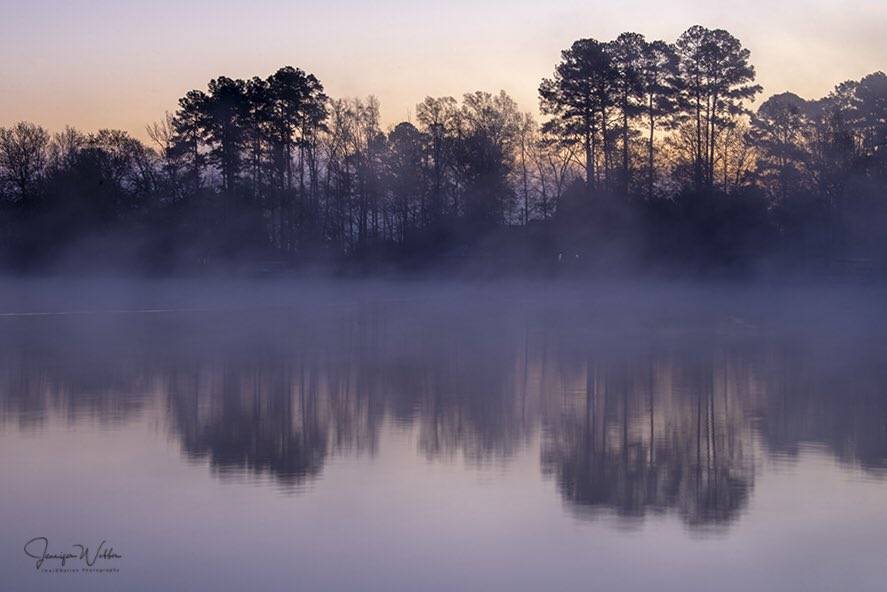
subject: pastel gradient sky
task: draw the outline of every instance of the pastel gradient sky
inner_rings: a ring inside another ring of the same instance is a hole
[[[579,37],[610,39],[626,29],[671,41],[692,24],[727,28],[749,48],[766,94],[790,90],[809,98],[824,95],[837,82],[887,68],[887,3],[883,0],[759,0],[694,2],[689,0],[625,1],[568,0],[532,1],[455,0],[444,2],[328,0],[316,1],[261,0],[233,2],[222,0],[0,0],[0,126],[22,119],[41,123],[54,131],[68,124],[87,130],[108,127],[124,129],[144,138],[144,124],[161,118],[189,88],[204,88],[209,78],[222,74],[237,77],[269,74],[281,65],[295,65],[318,75],[331,97],[376,95],[381,101],[384,124],[406,119],[423,96],[458,95],[471,90],[507,90],[525,110],[536,111],[538,80],[551,73],[561,50]]]

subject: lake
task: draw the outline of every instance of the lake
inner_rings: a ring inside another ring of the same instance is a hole
[[[853,290],[806,286],[742,288],[659,285],[549,287],[516,283],[502,286],[274,282],[201,284],[100,282],[72,286],[60,280],[6,285],[0,308],[0,590],[424,590],[884,590],[887,568],[887,292],[871,285]],[[37,558],[85,545],[93,556],[93,566],[80,559]]]

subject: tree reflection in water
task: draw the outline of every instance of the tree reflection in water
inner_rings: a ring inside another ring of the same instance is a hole
[[[840,462],[879,475],[887,458],[887,403],[882,345],[856,342],[853,357],[847,340],[702,328],[682,334],[667,326],[597,331],[596,319],[551,321],[559,314],[521,306],[483,307],[396,303],[309,310],[157,317],[96,322],[8,321],[0,345],[0,412],[4,424],[16,423],[23,429],[39,429],[53,412],[70,421],[123,422],[157,406],[186,457],[207,464],[219,475],[269,476],[289,490],[318,477],[331,456],[379,453],[380,434],[387,429],[412,429],[416,452],[431,460],[463,459],[470,463],[506,462],[539,441],[542,473],[553,481],[568,506],[582,517],[609,511],[629,521],[653,513],[677,513],[691,528],[724,525],[740,517],[754,486],[760,452],[791,458],[805,441],[822,443]]]

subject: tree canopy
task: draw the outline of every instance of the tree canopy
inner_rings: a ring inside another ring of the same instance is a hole
[[[671,42],[628,31],[611,40],[579,39],[563,51],[551,75],[539,84],[541,123],[504,92],[473,91],[458,97],[427,97],[416,106],[415,118],[384,127],[376,98],[330,98],[315,75],[287,65],[265,77],[211,79],[204,88],[185,92],[173,112],[147,127],[150,146],[120,130],[83,133],[70,127],[53,134],[35,123],[21,122],[0,130],[0,264],[16,269],[41,269],[58,262],[164,271],[276,261],[293,266],[314,264],[422,267],[455,263],[481,264],[492,269],[603,269],[627,262],[642,268],[707,269],[749,268],[764,262],[825,268],[849,259],[887,266],[887,77],[882,71],[839,84],[825,97],[810,100],[785,91],[760,100],[750,53],[730,32],[696,25]]]

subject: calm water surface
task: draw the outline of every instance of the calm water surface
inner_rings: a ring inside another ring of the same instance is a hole
[[[727,298],[696,293],[641,291],[618,293],[388,288],[360,292],[320,291],[292,302],[286,289],[251,304],[249,298],[201,307],[166,294],[142,293],[114,303],[88,298],[63,305],[61,296],[6,299],[0,331],[0,590],[773,590],[884,590],[887,583],[887,332],[879,294],[806,297],[757,295]],[[96,562],[117,572],[52,572],[61,562],[47,558],[40,571],[23,550],[27,540],[47,536],[49,553],[106,541],[121,558]]]

